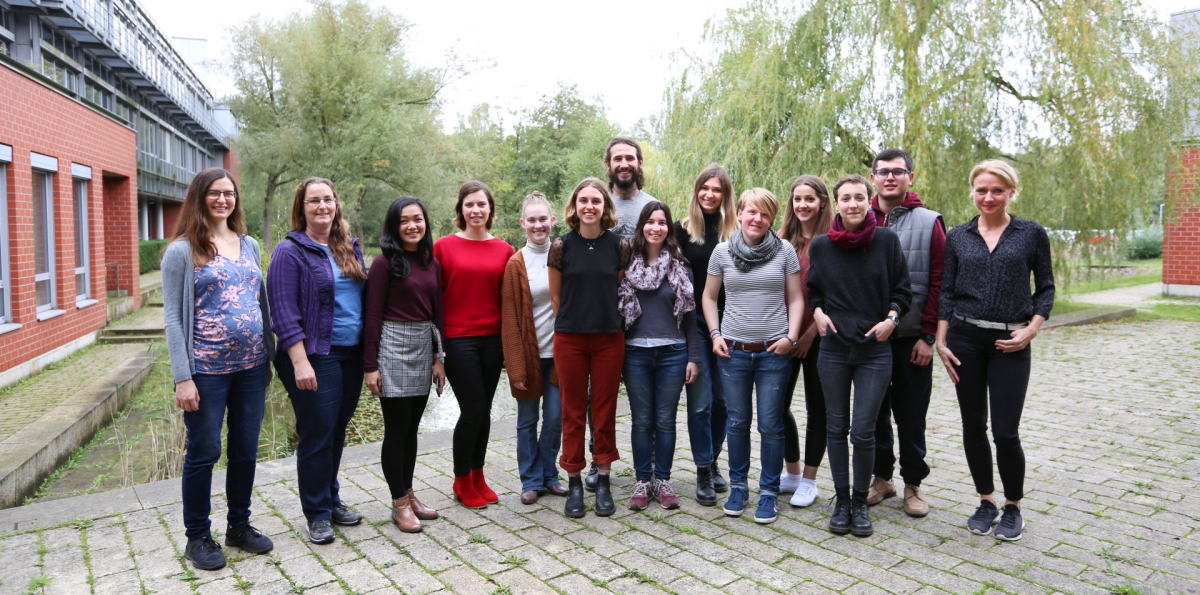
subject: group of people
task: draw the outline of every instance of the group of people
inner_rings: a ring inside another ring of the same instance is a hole
[[[229,172],[214,168],[199,173],[188,189],[175,236],[162,261],[167,337],[177,397],[188,432],[182,484],[187,558],[200,569],[220,569],[226,561],[209,528],[211,472],[221,453],[221,421],[228,421],[227,545],[262,554],[274,544],[248,522],[257,446],[272,363],[294,406],[297,436],[297,487],[312,543],[333,542],[333,525],[355,525],[363,518],[341,502],[337,476],[346,432],[364,383],[379,401],[386,428],[380,463],[392,497],[392,520],[402,532],[416,532],[438,515],[413,493],[418,428],[430,394],[449,382],[461,412],[453,437],[453,495],[465,507],[482,508],[499,500],[484,474],[493,399],[504,367],[517,405],[517,455],[524,505],[546,494],[565,496],[564,513],[576,519],[586,514],[585,490],[595,492],[592,510],[601,517],[616,512],[609,473],[618,455],[615,422],[619,384],[624,381],[632,418],[631,445],[635,480],[626,505],[634,509],[681,506],[672,481],[679,400],[684,393],[698,505],[715,506],[724,492],[723,513],[738,517],[749,507],[750,428],[756,407],[761,452],[755,522],[775,522],[782,493],[798,508],[817,500],[816,474],[827,450],[835,493],[829,531],[868,537],[873,531],[869,507],[898,494],[892,478],[898,457],[905,513],[920,518],[930,511],[920,486],[927,477],[925,423],[931,395],[934,349],[955,385],[962,416],[964,449],[981,503],[966,524],[971,532],[1010,541],[1021,538],[1024,459],[1018,429],[1030,372],[1030,343],[1050,313],[1055,293],[1048,237],[1042,226],[1006,212],[1018,192],[1018,173],[1004,161],[983,161],[968,176],[978,217],[951,229],[910,190],[916,176],[909,154],[890,148],[876,155],[870,178],[850,174],[829,187],[817,175],[798,176],[783,204],[766,188],[751,188],[736,196],[727,170],[714,163],[699,174],[682,218],[644,191],[643,154],[636,140],[617,136],[605,150],[608,181],[588,177],[577,184],[561,212],[567,232],[554,238],[555,208],[539,191],[524,198],[519,219],[528,239],[519,251],[490,233],[496,214],[494,196],[482,181],[463,184],[453,211],[458,232],[433,241],[425,202],[413,197],[398,198],[387,211],[376,257],[368,268],[332,181],[309,177],[296,190],[288,236],[276,246],[264,276],[257,242],[247,236],[237,184]],[[807,422],[803,456],[791,401],[802,374]],[[1002,509],[996,501],[988,415],[1005,499]],[[716,463],[727,444],[728,480]]]

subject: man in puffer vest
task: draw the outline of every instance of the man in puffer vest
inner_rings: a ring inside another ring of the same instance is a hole
[[[946,230],[940,214],[925,207],[917,193],[908,191],[915,177],[911,156],[901,149],[885,149],[876,155],[873,170],[873,180],[878,193],[871,201],[879,225],[891,228],[899,237],[908,265],[913,295],[912,306],[892,335],[893,365],[892,377],[880,410],[876,431],[875,478],[869,490],[867,503],[873,505],[897,494],[892,478],[896,459],[892,443],[898,443],[900,474],[904,482],[904,510],[911,517],[925,517],[930,510],[919,488],[931,470],[925,461],[926,449],[925,433],[926,419],[931,397],[933,346],[937,323],[938,298],[941,287]],[[893,440],[891,421],[893,416],[897,424]]]

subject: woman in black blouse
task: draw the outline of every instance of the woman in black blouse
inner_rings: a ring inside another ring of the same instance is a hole
[[[1031,368],[1031,342],[1051,312],[1055,291],[1048,233],[1037,223],[1007,214],[1006,209],[1017,195],[1018,175],[1013,167],[999,159],[978,163],[969,176],[973,198],[980,215],[968,223],[952,229],[947,236],[937,339],[938,352],[956,389],[963,421],[964,450],[981,503],[968,521],[968,529],[979,536],[993,533],[998,540],[1020,540],[1024,523],[1020,511],[1025,471],[1025,461],[1018,430]],[[991,448],[986,435],[990,412],[996,459],[1006,499],[1002,515],[995,503]],[[1034,290],[1030,290],[1029,276],[1034,274]]]

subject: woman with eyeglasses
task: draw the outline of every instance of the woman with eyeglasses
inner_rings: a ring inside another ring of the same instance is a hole
[[[268,290],[280,352],[274,363],[295,412],[297,438],[297,486],[311,542],[324,545],[336,539],[332,525],[351,526],[361,522],[362,516],[341,503],[337,476],[345,440],[345,430],[357,407],[364,380],[363,345],[365,283],[367,275],[358,239],[350,236],[350,228],[332,181],[312,176],[297,186],[291,214],[292,228],[274,250],[268,271]]]
[[[211,537],[210,525],[212,468],[220,459],[222,422],[228,417],[227,462],[225,488],[228,508],[225,544],[252,553],[266,553],[274,547],[271,540],[249,524],[252,486],[255,474],[258,444],[274,345],[257,241],[247,235],[236,181],[229,172],[217,167],[200,171],[188,187],[173,240],[164,251],[161,265],[166,339],[175,385],[175,400],[182,413],[186,430],[186,448],[181,482],[183,517],[187,540],[184,555],[199,570],[218,570],[227,564],[220,547]]]
[[[962,418],[964,451],[981,503],[967,522],[968,529],[977,536],[992,533],[1000,541],[1020,540],[1025,524],[1019,506],[1024,495],[1025,457],[1018,432],[1031,370],[1031,343],[1053,309],[1055,290],[1051,252],[1047,231],[1037,223],[1006,212],[1018,194],[1018,174],[1012,166],[1001,160],[987,160],[975,166],[968,177],[978,215],[971,221],[948,232],[936,343],[939,355],[956,390]],[[995,458],[1006,500],[1002,513],[998,508],[993,477],[992,451],[987,435],[989,419],[996,449]]]

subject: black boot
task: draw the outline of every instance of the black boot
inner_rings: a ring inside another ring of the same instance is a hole
[[[718,463],[715,459],[711,465],[712,484],[715,492],[720,493],[725,493],[728,488],[727,480],[722,476],[719,469]]]
[[[569,487],[564,509],[565,515],[572,518],[582,518],[585,514],[585,509],[582,479],[577,475],[569,476]]]
[[[715,506],[717,499],[716,492],[713,486],[713,480],[711,471],[711,467],[699,467],[696,473],[696,487],[695,498],[698,504],[705,506]]]
[[[595,492],[596,490],[597,479],[599,472],[597,465],[593,462],[584,481],[584,487],[591,492]]]
[[[829,529],[831,533],[842,535],[849,533],[851,529],[851,499],[849,487],[838,487],[836,490],[832,513],[829,523]]]
[[[596,501],[594,511],[597,516],[605,517],[614,514],[615,510],[615,505],[612,498],[610,486],[610,475],[606,473],[598,474],[596,486]]]
[[[873,535],[873,527],[869,512],[869,508],[867,502],[867,491],[855,491],[852,498],[850,518],[851,516],[851,521],[850,532],[854,535],[860,537],[867,537]]]

